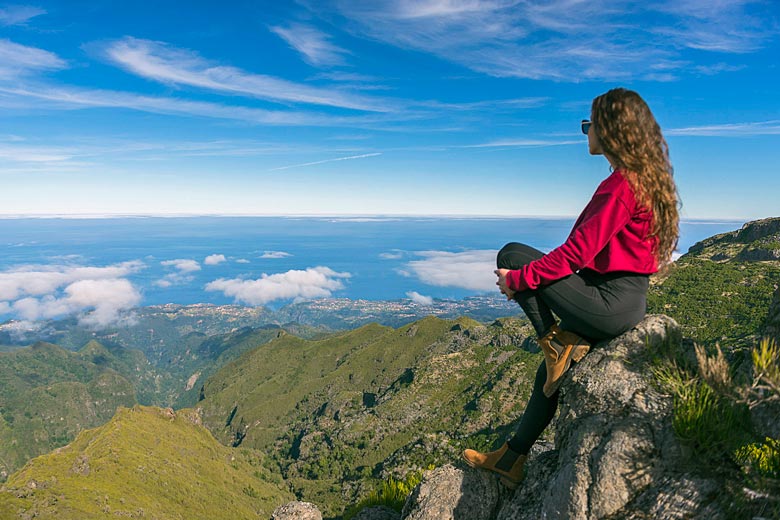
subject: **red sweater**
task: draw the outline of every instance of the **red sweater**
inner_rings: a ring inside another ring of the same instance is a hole
[[[577,220],[566,242],[539,259],[531,262],[521,269],[509,271],[506,277],[509,288],[515,291],[534,289],[551,283],[584,268],[603,273],[621,271],[643,274],[653,274],[659,269],[653,251],[657,244],[657,238],[648,236],[652,228],[653,220],[652,210],[638,206],[632,188],[618,169],[600,184],[590,201]]]

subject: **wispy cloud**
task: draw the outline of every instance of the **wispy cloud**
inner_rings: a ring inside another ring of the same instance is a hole
[[[36,146],[22,145],[17,142],[10,144],[5,144],[0,141],[0,158],[7,161],[40,163],[57,162],[66,161],[74,157],[73,150],[65,147],[49,146]]]
[[[383,154],[378,152],[376,153],[371,153],[359,155],[336,158],[306,163],[285,166],[274,168],[267,171],[276,171],[289,169],[294,168],[310,166],[333,162],[340,161],[360,159],[382,155]]]
[[[302,55],[306,62],[317,67],[339,65],[344,65],[344,55],[349,52],[331,43],[329,36],[313,26],[301,24],[292,24],[286,27],[276,26],[270,29]]]
[[[519,139],[505,139],[497,140],[485,143],[470,145],[463,145],[464,148],[481,148],[504,147],[545,147],[571,145],[581,145],[584,141],[583,139],[577,140],[568,140],[560,141],[518,138]]]
[[[748,52],[760,48],[775,31],[776,16],[769,5],[747,0],[727,1],[686,0],[661,2],[594,0],[554,0],[547,2],[523,2],[500,0],[463,1],[415,0],[364,2],[357,0],[339,0],[326,5],[335,5],[342,15],[352,20],[357,33],[401,47],[429,53],[489,75],[563,81],[606,80],[641,78],[652,80],[667,80],[675,76],[674,72],[687,73],[679,62],[674,71],[652,72],[653,65],[671,60],[678,62],[684,48],[721,53]],[[314,11],[325,8],[318,3],[309,5]]]
[[[18,97],[47,102],[47,108],[60,109],[87,108],[124,108],[151,113],[212,118],[242,121],[257,124],[295,126],[369,126],[377,121],[370,116],[336,116],[297,111],[274,111],[250,107],[189,100],[179,98],[146,96],[117,91],[31,84],[32,85],[0,85],[0,92]],[[28,107],[44,108],[39,102]]]
[[[461,252],[433,251],[423,251],[415,253],[423,259],[408,262],[401,271],[401,274],[414,275],[422,282],[430,285],[448,287],[457,287],[472,290],[488,292],[495,289],[496,278],[493,272],[497,251],[489,250],[473,250]]]
[[[403,258],[405,253],[404,251],[395,249],[389,252],[379,253],[379,258],[387,260],[395,260]]]
[[[196,260],[190,259],[173,259],[159,262],[162,266],[175,269],[176,271],[166,275],[161,279],[155,281],[154,285],[165,288],[177,285],[181,285],[192,282],[195,279],[192,273],[202,270],[201,266]]]
[[[15,43],[7,39],[0,39],[0,80],[15,79],[19,77],[28,75],[34,72],[50,70],[58,70],[67,67],[66,62],[53,53],[39,48],[26,46]]]
[[[201,88],[232,95],[239,94],[271,101],[300,103],[320,105],[365,111],[384,112],[393,110],[392,106],[386,102],[349,92],[305,85],[266,75],[251,73],[234,67],[215,64],[203,58],[193,51],[174,47],[164,43],[127,37],[111,43],[105,51],[106,56],[114,63],[134,74],[170,85],[183,85]]]
[[[678,45],[699,50],[724,53],[745,53],[759,50],[767,38],[777,34],[777,26],[772,26],[778,20],[772,20],[771,12],[758,14],[749,14],[755,8],[760,9],[762,2],[754,0],[666,0],[652,4],[652,9],[671,16],[676,23],[651,28],[652,32],[671,39]]]
[[[282,251],[266,251],[259,257],[262,259],[278,259],[287,258],[292,256],[290,253]]]
[[[771,120],[769,121],[706,125],[672,129],[664,131],[664,134],[668,136],[701,136],[745,137],[767,135],[780,135],[780,120]]]
[[[4,26],[23,25],[32,18],[45,14],[47,11],[37,7],[25,5],[11,5],[0,9],[0,26]]]
[[[264,274],[258,279],[252,280],[238,279],[218,279],[206,285],[206,290],[222,292],[225,296],[232,297],[237,301],[252,305],[263,305],[276,300],[286,300],[293,299],[300,300],[327,297],[331,296],[333,291],[345,288],[341,280],[351,277],[350,273],[342,272],[337,272],[327,267],[318,266],[304,270],[292,270],[282,273],[268,275]]]
[[[153,140],[116,138],[104,136],[63,136],[57,139],[63,143],[50,141],[46,144],[39,144],[42,138],[38,136],[14,136],[0,136],[0,158],[11,163],[25,163],[32,167],[41,166],[58,168],[59,172],[63,166],[85,166],[95,162],[108,161],[116,162],[118,156],[124,161],[153,160],[168,161],[176,157],[239,157],[290,154],[334,153],[333,146],[315,145],[290,141],[284,142],[254,141],[246,139],[231,140],[219,139],[202,141]],[[335,151],[349,152],[355,149],[351,146],[344,146]],[[1,171],[9,171],[8,164]]]
[[[437,101],[422,101],[414,102],[414,105],[443,110],[474,111],[480,111],[488,109],[492,112],[503,110],[510,111],[515,111],[521,109],[536,108],[544,106],[550,99],[546,97],[530,97],[526,98],[488,100],[474,102],[460,103],[448,103]]]

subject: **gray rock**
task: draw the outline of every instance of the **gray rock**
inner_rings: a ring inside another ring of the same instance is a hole
[[[272,515],[272,520],[322,520],[322,514],[315,505],[307,502],[294,501],[276,508]]]
[[[746,243],[761,239],[768,236],[780,234],[780,217],[772,217],[745,223],[741,229],[736,232],[736,239]]]
[[[671,518],[724,518],[714,499],[721,490],[717,482],[691,475],[683,465],[682,448],[674,435],[671,425],[672,399],[656,391],[648,364],[647,348],[681,340],[678,325],[667,316],[649,316],[634,329],[611,341],[595,345],[591,352],[568,373],[561,388],[559,415],[555,423],[555,449],[536,449],[531,451],[523,485],[513,493],[506,490],[490,472],[446,466],[427,474],[406,502],[402,518],[418,520],[430,519],[507,520],[569,519],[573,520]]]
[[[497,480],[487,472],[469,468],[461,469],[446,465],[425,474],[422,481],[415,489],[407,500],[401,516],[405,520],[488,520],[493,518],[502,491]]]
[[[357,515],[353,517],[353,520],[401,520],[401,515],[396,511],[384,506],[367,507],[360,511]]]
[[[706,511],[708,518],[720,518],[721,513],[709,505],[718,488],[714,482],[690,477],[681,466],[681,448],[671,429],[672,399],[657,392],[651,382],[644,354],[646,348],[667,341],[680,342],[679,328],[673,320],[665,316],[649,316],[634,329],[607,343],[597,345],[579,365],[573,367],[562,387],[559,416],[556,424],[555,452],[530,460],[525,485],[498,511],[497,520],[546,518],[551,519],[592,520],[606,518],[697,518]]]

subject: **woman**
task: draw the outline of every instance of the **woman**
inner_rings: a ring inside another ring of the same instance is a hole
[[[463,455],[468,464],[499,473],[504,484],[513,489],[522,480],[522,469],[532,445],[553,418],[558,405],[558,389],[572,361],[579,361],[589,350],[591,343],[615,337],[635,326],[645,315],[649,276],[670,260],[678,238],[678,200],[666,143],[650,109],[637,93],[618,87],[592,100],[591,121],[582,121],[582,132],[587,134],[590,155],[605,155],[613,173],[602,182],[576,222],[566,242],[546,255],[524,244],[509,243],[498,253],[496,274],[500,291],[521,306],[536,331],[545,359],[537,372],[531,397],[514,436],[497,451],[483,454],[467,448]],[[562,320],[558,325],[555,314]]]

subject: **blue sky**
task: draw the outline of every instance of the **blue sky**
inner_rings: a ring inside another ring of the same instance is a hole
[[[617,85],[635,89],[648,101],[667,136],[686,218],[749,219],[780,215],[780,73],[780,5],[777,1],[703,0],[644,1],[556,0],[541,2],[479,1],[323,1],[287,2],[41,2],[0,6],[0,214],[250,214],[577,215],[608,170],[603,158],[589,156],[578,121],[589,116],[591,98]]]

